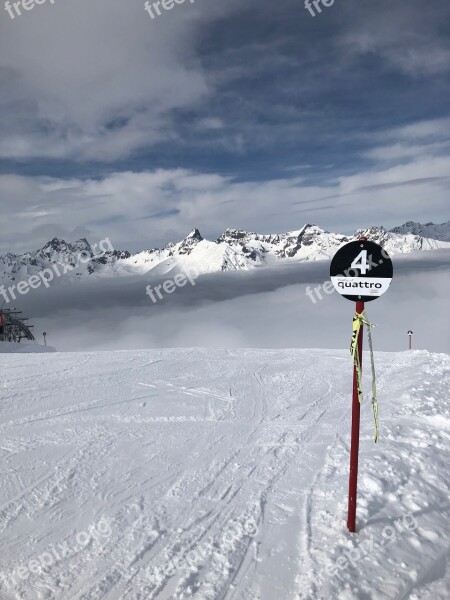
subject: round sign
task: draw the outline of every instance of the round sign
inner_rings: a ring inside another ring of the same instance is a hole
[[[388,253],[379,245],[373,242],[364,240],[357,240],[349,243],[340,248],[333,257],[330,268],[330,275],[333,285],[338,292],[347,299],[355,302],[359,301],[366,302],[372,301],[386,292],[392,280],[393,274],[393,265]]]

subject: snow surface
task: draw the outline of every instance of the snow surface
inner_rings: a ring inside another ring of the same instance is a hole
[[[345,527],[348,477],[351,370],[348,351],[330,350],[177,350],[3,355],[0,411],[2,474],[0,489],[1,534],[0,595],[1,599],[146,600],[406,600],[445,600],[450,592],[448,553],[450,473],[448,469],[450,356],[420,351],[376,354],[382,434],[379,445],[373,443],[370,405],[366,400],[362,408],[358,534],[350,535]],[[370,387],[366,368],[365,387]]]
[[[50,346],[41,345],[36,342],[23,341],[19,343],[13,342],[4,342],[0,341],[0,353],[38,353],[55,352],[55,348]]]

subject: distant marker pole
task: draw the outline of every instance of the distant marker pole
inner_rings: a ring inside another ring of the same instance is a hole
[[[408,332],[409,340],[409,350],[412,350],[412,339],[413,331],[409,330]]]

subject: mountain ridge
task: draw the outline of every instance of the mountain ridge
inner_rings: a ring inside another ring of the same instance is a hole
[[[402,225],[389,230],[393,233],[400,233],[398,234],[410,233],[414,235],[420,235],[420,236],[448,242],[450,241],[450,220],[440,224],[435,224],[431,222],[424,224],[412,221],[409,221]]]
[[[10,253],[0,255],[0,283],[25,279],[45,269],[64,267],[64,273],[77,278],[95,275],[101,277],[141,274],[151,271],[159,275],[167,273],[174,269],[194,269],[201,273],[234,270],[247,270],[280,262],[305,262],[330,259],[340,246],[363,235],[381,245],[391,254],[450,248],[450,222],[439,224],[430,223],[422,224],[410,221],[389,231],[380,225],[357,230],[351,235],[332,233],[313,224],[305,224],[302,228],[284,233],[262,234],[228,227],[215,241],[205,239],[197,228],[193,228],[181,242],[170,242],[162,248],[153,248],[134,253],[114,249],[109,242],[109,248],[98,253],[94,252],[96,245],[91,245],[85,237],[71,243],[55,237],[38,250],[17,255]],[[438,237],[424,237],[418,231]]]

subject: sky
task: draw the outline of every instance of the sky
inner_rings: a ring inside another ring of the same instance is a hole
[[[144,0],[49,0],[13,18],[0,6],[0,223],[0,252],[22,252],[39,248],[52,238],[99,240],[109,236],[115,248],[136,251],[183,239],[194,226],[212,240],[229,227],[268,233],[300,229],[306,223],[315,223],[331,231],[346,233],[371,225],[397,226],[408,220],[442,222],[448,220],[450,174],[450,6],[447,0],[395,2],[388,0],[338,0],[313,18],[301,0],[187,0],[153,19],[144,9]]]

